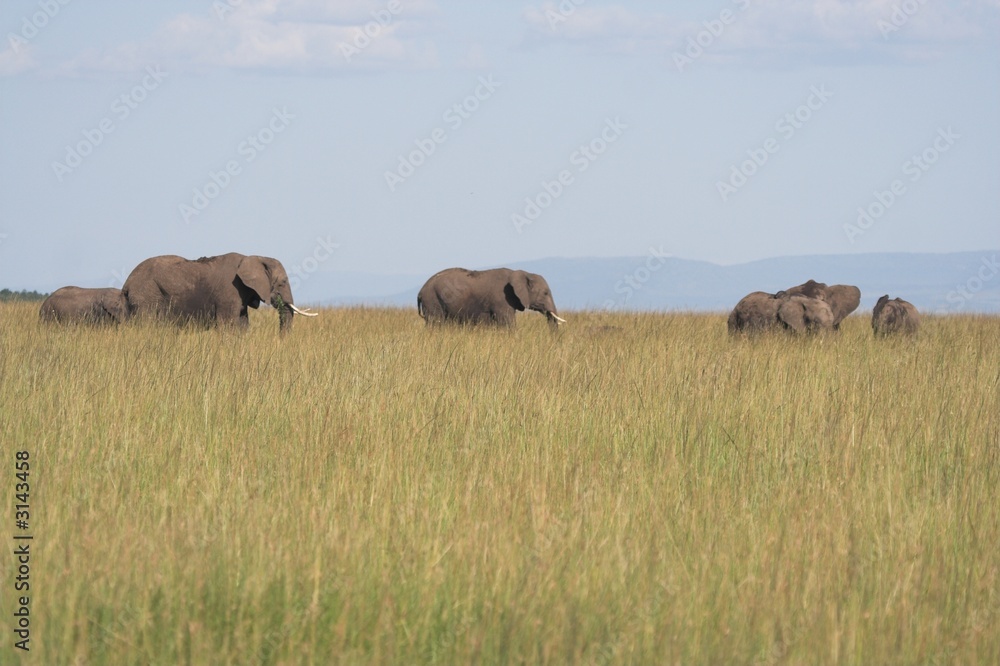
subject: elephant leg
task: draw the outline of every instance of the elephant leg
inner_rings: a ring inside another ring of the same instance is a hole
[[[498,327],[507,328],[513,327],[515,323],[515,312],[513,309],[505,308],[501,308],[493,312],[493,321]]]

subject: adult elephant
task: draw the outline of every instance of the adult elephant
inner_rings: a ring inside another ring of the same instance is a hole
[[[75,286],[67,286],[56,290],[42,303],[39,314],[41,321],[65,323],[116,324],[124,320],[126,312],[126,305],[121,291],[116,288],[83,288]]]
[[[900,334],[913,335],[918,331],[920,324],[920,318],[917,309],[910,303],[898,297],[890,300],[888,295],[883,295],[877,302],[873,310],[872,321],[872,328],[876,335],[887,335]]]
[[[450,322],[465,324],[486,324],[507,327],[514,326],[516,312],[530,310],[541,312],[546,316],[553,329],[566,320],[559,318],[549,286],[542,276],[524,271],[505,268],[477,271],[460,268],[449,268],[432,276],[420,290],[417,300],[418,312],[428,325]]]
[[[278,259],[229,253],[223,255],[190,260],[174,255],[157,256],[144,260],[131,272],[122,289],[129,317],[154,316],[173,320],[182,323],[190,321],[209,326],[219,324],[245,327],[249,325],[248,308],[257,308],[262,301],[267,301],[278,310],[280,332],[289,332],[294,314],[315,315],[295,307],[286,271]]]
[[[826,302],[830,307],[833,317],[833,328],[839,330],[840,323],[859,306],[861,294],[858,287],[850,285],[827,285],[810,279],[805,283],[788,289],[783,292],[790,296],[803,296],[811,298],[817,298]]]

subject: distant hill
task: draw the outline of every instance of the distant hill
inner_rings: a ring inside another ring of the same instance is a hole
[[[1000,314],[1000,250],[939,254],[894,253],[781,257],[728,266],[669,257],[551,258],[509,265],[544,275],[552,288],[558,306],[564,310],[584,309],[728,311],[745,294],[757,290],[773,292],[813,279],[830,284],[841,283],[858,285],[862,292],[861,310],[870,310],[881,294],[904,298],[924,312]],[[427,276],[400,275],[388,276],[330,272],[313,275],[303,287],[301,301],[325,305],[357,304],[415,306],[416,295]]]

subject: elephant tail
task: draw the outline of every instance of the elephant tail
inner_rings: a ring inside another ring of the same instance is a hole
[[[423,301],[422,296],[418,294],[417,301],[417,307],[418,313],[420,317],[426,320],[426,312],[423,305]]]

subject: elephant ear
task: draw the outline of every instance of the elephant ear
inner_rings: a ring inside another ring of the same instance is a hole
[[[264,265],[258,257],[252,257],[248,256],[243,259],[237,268],[236,276],[243,284],[247,288],[256,293],[258,301],[268,302],[270,295],[270,280]]]
[[[511,304],[518,310],[522,311],[528,308],[531,304],[529,279],[527,275],[524,271],[513,271],[510,273],[508,285],[513,293],[514,299],[519,302]]]
[[[887,294],[880,297],[877,302],[873,309],[873,317],[877,318],[885,307],[889,300],[888,294]]]
[[[860,304],[861,291],[858,287],[850,285],[835,285],[829,289],[833,293],[833,297],[826,299],[830,305],[834,316],[834,324],[839,327],[841,321],[857,309]]]
[[[804,332],[806,328],[804,304],[801,299],[793,297],[785,300],[780,306],[778,310],[778,319],[784,326],[798,332]]]

